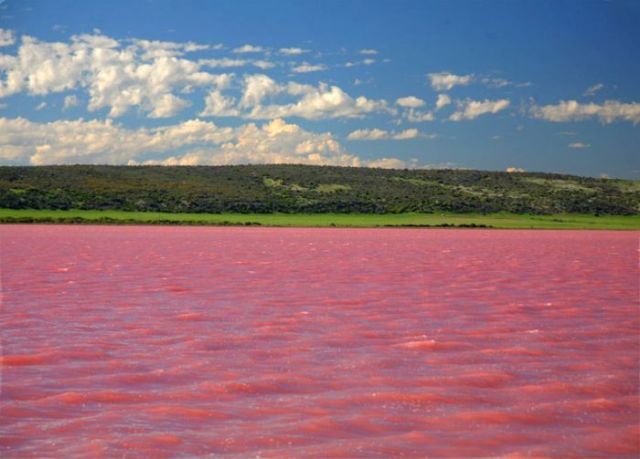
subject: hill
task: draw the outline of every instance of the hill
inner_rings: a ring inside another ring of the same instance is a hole
[[[321,166],[283,165],[209,166],[117,166],[75,165],[74,166],[0,167],[0,208],[17,209],[71,209],[190,213],[355,213],[456,212],[536,214],[577,213],[599,215],[638,215],[640,211],[640,182],[542,173],[513,173],[470,170],[402,170]]]

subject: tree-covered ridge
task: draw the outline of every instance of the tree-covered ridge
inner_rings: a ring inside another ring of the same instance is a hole
[[[222,212],[263,213],[281,212],[288,213],[344,213],[457,212],[501,212],[545,214],[574,213],[629,215],[640,213],[640,182],[540,173],[514,173],[468,170],[403,170],[290,165],[198,166],[114,166],[76,165],[74,166],[0,167],[0,208],[25,209],[99,209],[176,212],[216,213]]]

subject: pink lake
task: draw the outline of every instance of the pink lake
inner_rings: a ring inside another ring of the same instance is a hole
[[[15,457],[380,457],[636,457],[640,454],[638,232],[393,229],[310,229],[112,226],[0,225],[1,292],[0,457]]]

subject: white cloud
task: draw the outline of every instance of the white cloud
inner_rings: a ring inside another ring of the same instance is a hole
[[[46,108],[48,103],[43,101],[35,107],[36,112],[37,111],[40,111]]]
[[[174,94],[165,93],[157,98],[154,104],[153,108],[149,114],[150,118],[165,118],[173,116],[186,107],[190,106],[190,102],[172,95]]]
[[[52,93],[81,90],[87,93],[87,110],[92,111],[105,110],[110,118],[117,118],[136,108],[142,115],[154,118],[165,118],[175,116],[192,104],[183,94],[188,94],[199,88],[207,91],[201,116],[237,116],[252,119],[270,119],[295,116],[310,119],[319,119],[360,117],[373,112],[393,112],[384,101],[351,96],[337,86],[330,86],[322,83],[316,86],[276,82],[265,75],[261,78],[249,76],[244,79],[241,96],[227,93],[233,74],[213,74],[203,68],[224,68],[251,65],[269,69],[274,63],[263,60],[221,58],[192,60],[180,56],[186,53],[213,48],[209,45],[141,40],[136,39],[120,41],[98,34],[73,36],[69,42],[42,42],[25,35],[16,55],[0,55],[0,98],[23,92],[32,95],[46,95]],[[303,64],[294,69],[299,72],[324,69],[324,65]],[[264,49],[251,45],[246,45],[234,51],[241,52],[256,52]],[[260,89],[266,83],[270,87]]]
[[[260,46],[255,46],[250,44],[246,44],[242,46],[234,49],[233,48],[233,52],[238,54],[255,53],[264,52],[265,50],[264,48]]]
[[[360,54],[367,55],[377,55],[378,53],[378,51],[374,49],[361,49],[360,52]]]
[[[88,109],[92,111],[108,108],[110,117],[118,117],[135,107],[152,117],[170,117],[190,104],[175,95],[176,91],[188,92],[194,87],[215,85],[220,76],[200,71],[200,64],[175,56],[186,49],[200,46],[191,43],[153,42],[134,40],[132,45],[126,46],[115,40],[102,35],[77,35],[72,37],[70,43],[52,42],[42,42],[24,35],[16,56],[0,55],[0,70],[4,70],[5,78],[0,81],[0,98],[25,91],[32,95],[43,95],[82,88],[88,92]]]
[[[317,86],[307,85],[290,82],[285,85],[281,85],[264,75],[256,75],[245,79],[246,84],[241,106],[245,108],[250,108],[249,112],[242,115],[251,119],[269,119],[290,117],[295,116],[308,119],[351,118],[360,117],[368,113],[388,111],[386,102],[382,100],[372,100],[362,96],[353,98],[337,86],[330,86],[322,82]],[[294,102],[282,104],[273,103],[269,104],[262,104],[264,98],[282,95],[297,98]]]
[[[580,142],[576,142],[569,144],[568,147],[574,149],[580,149],[589,148],[590,146],[591,145],[586,143]]]
[[[510,101],[506,99],[477,101],[468,99],[466,101],[457,101],[457,111],[452,114],[449,118],[452,121],[471,120],[485,114],[494,114],[505,109],[510,105]]]
[[[248,65],[250,61],[243,59],[218,58],[216,59],[202,59],[198,61],[199,65],[212,68],[221,68],[240,67]]]
[[[593,96],[605,86],[601,82],[590,87],[585,91],[583,95],[588,97],[592,97]]]
[[[74,121],[59,121],[48,123],[37,123],[21,118],[12,119],[0,118],[0,159],[17,163],[28,163],[34,165],[88,163],[119,164],[163,164],[172,165],[270,163],[287,163],[327,165],[386,167],[405,167],[405,162],[395,158],[365,161],[346,151],[330,133],[318,133],[307,131],[295,124],[286,123],[283,119],[275,119],[260,126],[250,123],[233,128],[220,127],[213,123],[200,120],[190,120],[182,123],[154,128],[126,129],[110,120]]]
[[[212,49],[211,45],[204,45],[191,42],[182,43],[165,41],[134,39],[131,39],[131,47],[135,52],[140,54],[143,60],[151,60],[163,57],[172,57],[181,56],[187,53]]]
[[[309,50],[295,47],[292,47],[288,48],[280,48],[279,51],[280,54],[289,56],[298,55],[304,54],[309,52]]]
[[[246,108],[249,107],[255,107],[260,105],[265,97],[283,92],[284,88],[266,75],[258,74],[245,76],[244,81],[245,89],[239,106]]]
[[[292,68],[292,71],[296,73],[307,73],[327,70],[327,66],[323,64],[310,64],[305,62]]]
[[[232,117],[239,116],[240,112],[236,107],[236,98],[224,96],[221,91],[216,89],[210,92],[205,98],[205,106],[204,111],[200,112],[200,116]]]
[[[399,132],[392,132],[375,128],[373,129],[359,129],[352,132],[347,136],[348,140],[366,141],[381,140],[402,140],[413,139],[421,136],[420,132],[416,129],[409,129]]]
[[[209,141],[222,142],[233,138],[230,128],[218,128],[215,124],[194,120],[177,125],[152,129],[128,130],[110,121],[93,120],[57,121],[49,123],[35,123],[22,118],[12,119],[0,118],[0,158],[25,160],[31,164],[97,163],[124,164],[143,153],[161,153],[193,143],[200,143]],[[9,146],[12,150],[12,158],[6,158],[5,150]]]
[[[269,119],[295,117],[310,119],[352,118],[360,117],[373,112],[394,112],[387,107],[385,100],[372,100],[362,96],[354,98],[338,87],[321,83],[317,86],[292,82],[279,83],[265,74],[245,75],[241,97],[237,103],[235,98],[224,96],[219,89],[212,90],[205,100],[205,109],[201,112],[201,116],[235,116],[250,119]]]
[[[485,77],[481,79],[481,82],[485,85],[489,87],[496,88],[501,88],[506,86],[513,85],[513,83],[508,80],[501,78],[497,78]]]
[[[348,140],[375,140],[388,139],[389,135],[388,131],[383,130],[375,128],[373,129],[361,129],[351,132],[347,137]]]
[[[436,110],[438,110],[450,104],[452,102],[451,101],[450,97],[446,94],[438,94],[437,100],[436,103]]]
[[[438,73],[430,73],[427,75],[430,81],[432,88],[437,91],[447,91],[456,86],[462,86],[470,84],[474,78],[473,74],[467,75],[457,75],[447,72],[440,72]]]
[[[403,107],[407,107],[416,108],[424,106],[425,104],[424,100],[421,99],[414,96],[406,96],[408,97],[403,97],[399,98],[396,100],[396,104]]]
[[[222,68],[243,67],[251,65],[264,70],[275,67],[274,63],[269,61],[263,60],[234,59],[228,58],[217,58],[215,59],[201,59],[197,61],[198,65],[211,68]]]
[[[330,133],[311,133],[294,124],[289,124],[280,119],[276,119],[259,127],[253,124],[248,124],[235,129],[235,137],[233,141],[224,143],[217,152],[205,152],[204,162],[215,164],[264,163],[325,164],[348,166],[356,166],[363,165],[359,158],[345,151]]]
[[[207,50],[211,49],[218,50],[222,48],[224,46],[221,44],[211,45],[207,45],[197,44],[192,42],[188,42],[183,44],[183,48],[185,52],[194,52]]]
[[[417,110],[413,108],[409,108],[403,115],[408,121],[413,122],[428,122],[436,120],[433,112],[424,112]]]
[[[526,171],[522,168],[512,167],[507,167],[505,171],[509,173],[522,173]]]
[[[11,45],[15,43],[15,39],[13,31],[6,29],[4,29],[0,28],[0,47],[10,46]]]
[[[389,138],[389,133],[381,129],[374,128],[376,129],[359,129],[350,133],[347,137],[348,140],[381,140]]]
[[[263,70],[269,69],[275,67],[275,64],[271,62],[264,60],[254,60],[256,61],[252,61],[252,65],[259,68]]]
[[[65,96],[64,101],[63,108],[66,109],[72,107],[80,105],[78,99],[75,95]]]
[[[366,58],[361,61],[354,61],[356,62],[350,61],[345,63],[344,66],[345,68],[349,68],[362,65],[372,65],[378,62],[374,59],[370,58]],[[388,62],[387,58],[386,60],[385,58],[384,62]]]
[[[548,121],[557,122],[578,121],[593,118],[599,118],[601,122],[608,124],[619,120],[630,121],[635,125],[640,123],[640,102],[624,103],[614,100],[609,100],[601,104],[590,103],[582,104],[574,100],[560,101],[558,104],[552,105],[539,106],[533,105],[530,110],[532,117]]]
[[[400,132],[393,134],[391,138],[395,140],[403,140],[412,139],[416,138],[420,136],[420,132],[416,129],[415,128],[411,128]]]

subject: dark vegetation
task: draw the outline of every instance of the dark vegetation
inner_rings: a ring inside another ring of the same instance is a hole
[[[105,225],[138,225],[142,224],[151,225],[158,225],[211,226],[212,222],[204,220],[178,220],[162,219],[143,221],[132,219],[118,219],[106,217],[91,219],[80,217],[57,217],[39,216],[35,217],[25,216],[18,216],[16,217],[0,217],[0,222],[6,224],[48,223],[61,224],[89,224],[93,225],[98,224]],[[494,226],[478,223],[440,223],[438,224],[394,224],[376,225],[379,227],[384,227],[395,228],[399,227],[412,228],[491,228]],[[253,221],[241,222],[224,220],[213,223],[216,226],[261,226],[262,223]],[[328,226],[337,226],[335,223]]]
[[[209,213],[348,213],[465,212],[488,213],[501,212],[536,214],[577,213],[599,215],[637,215],[640,211],[640,182],[540,173],[514,173],[467,170],[399,170],[290,165],[204,166],[188,167],[75,165],[77,166],[0,167],[0,208],[21,209],[69,209]]]

